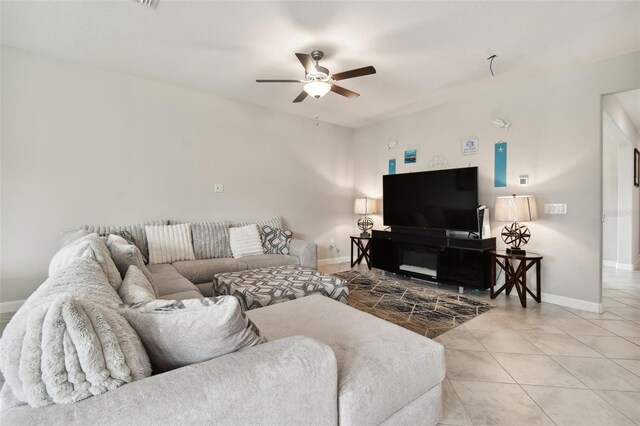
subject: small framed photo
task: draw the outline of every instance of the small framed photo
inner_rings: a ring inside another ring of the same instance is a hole
[[[417,152],[414,148],[414,150],[408,150],[404,151],[404,163],[407,164],[416,163],[417,157]]]
[[[462,149],[463,155],[470,155],[477,154],[479,150],[479,144],[478,139],[468,139],[462,142]]]
[[[637,188],[638,187],[640,186],[640,151],[637,150],[639,149],[634,148],[634,184]]]

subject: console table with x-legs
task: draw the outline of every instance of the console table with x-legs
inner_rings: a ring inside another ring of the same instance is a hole
[[[356,264],[360,264],[362,261],[364,259],[369,269],[371,269],[371,237],[365,237],[357,235],[350,236],[351,242],[351,267],[353,268]],[[358,252],[354,260],[354,246]]]
[[[531,295],[537,303],[541,303],[541,287],[540,268],[542,256],[531,252],[521,255],[508,254],[504,251],[491,250],[490,253],[492,260],[490,283],[490,296],[492,300],[504,290],[508,296],[515,287],[519,297],[522,307],[526,308],[527,304],[527,293]],[[536,290],[535,295],[527,285],[527,272],[535,266],[536,272]],[[499,289],[495,290],[496,282],[496,269],[498,268],[505,273],[505,282]]]

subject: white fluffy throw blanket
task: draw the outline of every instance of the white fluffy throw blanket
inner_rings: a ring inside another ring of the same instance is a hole
[[[128,323],[114,308],[121,302],[98,264],[86,257],[73,260],[61,273],[48,279],[25,303],[8,324],[0,341],[0,368],[13,395],[17,399],[35,407],[56,403],[72,403],[116,388],[128,382],[149,376],[151,372],[149,360],[138,336]]]

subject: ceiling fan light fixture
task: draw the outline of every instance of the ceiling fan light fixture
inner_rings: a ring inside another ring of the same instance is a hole
[[[331,85],[328,83],[320,81],[315,81],[306,83],[304,87],[304,91],[310,95],[316,98],[320,98],[327,94],[331,89]]]

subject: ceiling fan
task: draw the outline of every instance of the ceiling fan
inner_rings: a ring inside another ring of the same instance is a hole
[[[257,79],[256,83],[304,83],[303,91],[292,101],[295,103],[301,102],[309,95],[319,99],[331,91],[351,99],[361,96],[357,93],[334,84],[337,81],[374,74],[377,72],[373,66],[369,66],[335,74],[331,74],[327,68],[318,65],[319,60],[323,58],[324,54],[321,50],[314,50],[309,54],[295,53],[305,70],[305,78],[302,80],[273,80]]]

